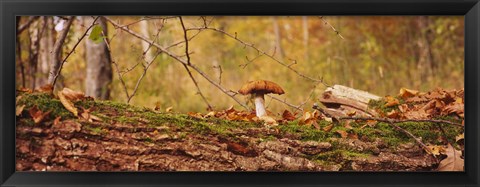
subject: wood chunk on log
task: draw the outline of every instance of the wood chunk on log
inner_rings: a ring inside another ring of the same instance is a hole
[[[378,96],[364,91],[355,89],[340,85],[335,85],[326,89],[319,100],[327,109],[324,111],[327,112],[328,110],[328,114],[335,118],[346,117],[348,113],[354,112],[358,115],[363,116],[377,116],[377,113],[373,110],[368,108],[368,104],[370,100],[378,100],[382,98]]]
[[[367,104],[371,100],[379,100],[382,98],[381,97],[370,93],[365,91],[359,90],[341,85],[333,85],[335,86],[330,87],[325,90],[325,92],[331,92],[335,97],[340,98],[344,98],[354,100],[363,103]]]

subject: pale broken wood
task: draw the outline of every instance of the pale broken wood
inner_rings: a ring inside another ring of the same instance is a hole
[[[354,112],[359,115],[364,116],[377,116],[377,113],[373,110],[369,109],[368,104],[371,100],[378,100],[382,98],[380,97],[365,91],[355,89],[340,85],[334,85],[334,86],[327,88],[319,100],[321,103],[327,107],[330,114],[335,117],[345,117],[349,113]]]
[[[335,85],[331,87],[329,87],[324,91],[326,92],[330,92],[335,96],[339,98],[342,98],[354,100],[360,102],[367,104],[371,100],[379,100],[382,98],[381,97],[370,93],[365,91],[359,90],[341,85]]]

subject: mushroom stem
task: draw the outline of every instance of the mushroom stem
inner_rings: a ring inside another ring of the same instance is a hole
[[[265,103],[264,98],[264,94],[255,94],[254,102],[256,107],[256,115],[257,117],[261,117],[266,115],[266,112],[264,104]]]

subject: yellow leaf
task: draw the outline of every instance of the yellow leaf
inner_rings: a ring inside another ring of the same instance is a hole
[[[26,105],[20,105],[22,106],[17,105],[16,108],[16,116],[18,116],[22,113],[25,106]]]
[[[62,92],[58,92],[58,96],[61,102],[66,109],[74,114],[74,116],[78,116],[78,110],[79,109],[75,108],[74,104],[65,97]]]
[[[434,145],[429,145],[427,146],[431,154],[437,156],[441,154],[441,152],[444,152],[445,151],[443,147],[442,146]]]
[[[457,140],[454,142],[457,142],[461,140],[464,140],[464,133],[461,134],[459,134],[458,137],[457,135],[455,140]]]
[[[400,104],[398,99],[395,98],[391,96],[386,96],[385,98],[386,104],[383,106],[388,107],[394,106]]]

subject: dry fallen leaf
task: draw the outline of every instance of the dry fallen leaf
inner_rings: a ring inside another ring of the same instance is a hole
[[[460,142],[458,141],[464,140],[464,133],[457,135],[455,139],[456,141],[454,142]]]
[[[444,152],[445,150],[443,146],[433,145],[429,145],[427,146],[431,154],[437,156]]]
[[[341,130],[337,130],[336,133],[341,134],[339,135],[343,138],[347,138],[348,137],[348,133],[345,131]]]
[[[390,118],[398,118],[399,114],[398,111],[394,110],[391,111],[386,113],[387,117]]]
[[[25,107],[25,105],[17,105],[16,108],[16,116],[20,116],[20,115],[23,111],[23,110]]]
[[[290,111],[286,110],[284,110],[284,112],[282,114],[282,118],[287,121],[292,121],[296,119],[296,118]]]
[[[278,124],[275,119],[269,116],[263,116],[259,117],[259,119],[265,122],[264,125],[269,126],[277,126]]]
[[[388,107],[394,106],[400,104],[399,100],[391,96],[386,96],[385,98],[386,104],[383,106]]]
[[[461,151],[455,150],[453,146],[450,144],[448,144],[446,149],[445,152],[447,156],[448,157],[441,161],[437,169],[439,171],[464,171],[464,159],[461,158]]]
[[[400,91],[399,96],[403,98],[406,98],[418,95],[419,91],[415,90],[411,90],[406,88],[401,88]]]
[[[79,109],[75,108],[74,104],[65,97],[62,92],[58,92],[58,96],[61,102],[66,109],[74,114],[74,116],[78,116],[78,110]]]
[[[38,106],[36,106],[32,107],[29,111],[29,113],[33,119],[35,124],[38,124],[45,119],[46,116],[50,114],[51,111],[45,112],[43,112],[36,107]]]
[[[322,131],[329,132],[333,129],[333,126],[335,125],[331,124],[326,126],[322,129],[324,130]]]
[[[67,98],[69,100],[74,102],[75,101],[81,100],[85,98],[85,97],[84,93],[77,91],[72,90],[68,88],[63,88],[63,90],[61,91],[65,98]]]
[[[44,93],[51,93],[53,92],[53,88],[54,88],[52,84],[46,84],[42,86],[36,90],[36,91]]]

